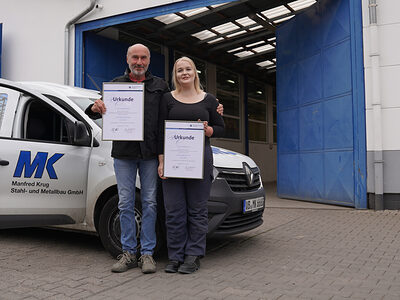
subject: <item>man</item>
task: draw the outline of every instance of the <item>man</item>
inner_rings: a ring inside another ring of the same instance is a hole
[[[127,62],[129,69],[125,75],[115,78],[114,82],[141,82],[145,83],[144,108],[144,141],[113,141],[112,151],[111,155],[114,159],[114,166],[118,189],[119,200],[118,207],[120,212],[121,241],[123,252],[112,267],[112,272],[124,272],[139,265],[144,273],[156,273],[156,264],[152,256],[156,242],[156,236],[155,225],[157,217],[157,206],[156,199],[158,174],[157,173],[158,163],[156,151],[158,128],[158,115],[159,103],[163,94],[169,90],[167,83],[162,79],[154,76],[147,70],[150,63],[150,50],[142,44],[136,44],[129,47],[127,53]],[[137,171],[139,172],[141,187],[142,219],[142,226],[140,234],[141,256],[138,263],[136,256],[137,248],[135,216],[134,211],[135,203],[136,177]],[[86,109],[86,113],[92,118],[99,118],[106,110],[103,100],[98,99]]]

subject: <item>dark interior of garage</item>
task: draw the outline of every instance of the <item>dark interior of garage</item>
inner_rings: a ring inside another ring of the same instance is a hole
[[[161,46],[166,46],[171,49],[201,60],[213,63],[272,85],[275,84],[276,48],[275,31],[280,24],[317,2],[313,0],[300,0],[296,1],[278,0],[242,0],[203,7],[152,18],[121,24],[95,30],[94,33],[101,34],[111,30],[118,30],[118,40],[127,45],[138,42],[142,42],[150,47],[153,52],[161,52]]]

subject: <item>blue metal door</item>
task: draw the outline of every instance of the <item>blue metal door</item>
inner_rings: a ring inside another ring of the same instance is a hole
[[[277,33],[277,101],[278,135],[278,163],[277,190],[280,197],[366,208],[366,166],[364,83],[363,79],[361,5],[361,0],[323,0],[278,28]]]
[[[97,35],[91,32],[86,32],[84,35],[84,87],[98,90],[102,88],[102,82],[109,81],[118,76],[123,75],[127,67],[126,58],[127,49],[130,45],[114,40]],[[153,74],[160,77],[164,77],[164,56],[158,53],[151,52],[151,62],[149,69]]]
[[[126,60],[126,52],[129,45],[121,43],[121,42],[100,36],[90,32],[84,34],[84,87],[92,89],[101,90],[102,88],[102,82],[106,82],[111,80],[115,77],[122,75],[127,67]]]

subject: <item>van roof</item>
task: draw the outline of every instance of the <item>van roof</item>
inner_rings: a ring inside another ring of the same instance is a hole
[[[35,90],[43,94],[50,94],[53,92],[64,95],[68,97],[83,97],[96,98],[100,97],[100,93],[98,91],[77,87],[69,86],[61,84],[53,83],[49,82],[29,81],[24,82],[19,82],[27,87]]]

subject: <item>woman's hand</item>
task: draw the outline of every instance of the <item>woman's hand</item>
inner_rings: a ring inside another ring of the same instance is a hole
[[[159,155],[159,161],[158,170],[158,174],[161,179],[165,179],[167,178],[163,176],[164,170],[164,155]]]
[[[203,121],[205,134],[207,137],[211,137],[213,134],[213,128],[210,126],[208,126],[208,121]],[[198,121],[201,121],[199,118]]]

